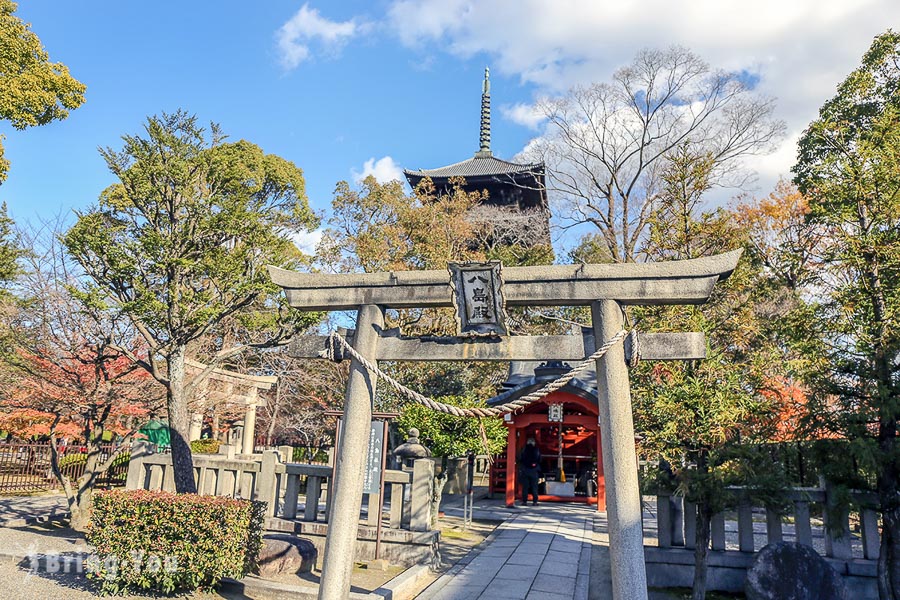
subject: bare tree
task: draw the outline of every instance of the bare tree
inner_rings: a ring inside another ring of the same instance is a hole
[[[481,203],[473,206],[466,215],[466,220],[474,225],[474,243],[489,256],[494,255],[499,248],[520,249],[525,250],[539,244],[547,243],[549,239],[547,212],[538,208],[525,210],[512,206],[504,206]]]
[[[256,375],[276,376],[278,380],[274,388],[262,393],[259,417],[259,431],[265,432],[267,446],[271,446],[279,440],[299,440],[304,445],[321,445],[332,434],[333,422],[323,414],[325,410],[342,407],[347,374],[347,365],[323,360],[308,360],[292,358],[283,349],[271,349],[242,355],[229,363],[229,368],[238,372]]]
[[[595,225],[615,262],[634,261],[656,197],[661,189],[661,160],[676,147],[688,145],[694,155],[707,155],[712,163],[710,185],[742,186],[747,181],[740,159],[751,154],[769,152],[784,133],[784,123],[773,118],[774,101],[753,93],[744,76],[714,69],[687,48],[673,47],[666,50],[646,49],[639,52],[631,64],[614,72],[611,82],[573,88],[565,97],[542,99],[536,107],[548,119],[546,134],[534,142],[525,153],[533,160],[543,160],[548,168],[548,192],[563,204],[559,213],[566,227],[587,223]]]
[[[146,348],[125,318],[105,309],[102,304],[80,301],[91,293],[83,284],[83,273],[67,258],[59,241],[60,223],[50,223],[39,229],[20,230],[21,244],[30,250],[23,258],[24,270],[17,282],[18,304],[8,316],[6,364],[11,376],[5,379],[0,404],[6,410],[19,410],[45,416],[50,424],[51,470],[63,488],[71,516],[71,526],[78,531],[88,524],[92,493],[99,478],[113,466],[120,455],[130,449],[126,442],[135,434],[134,419],[163,406],[163,390],[147,373],[124,355],[113,343],[113,339],[132,340],[128,347],[134,354],[146,354]],[[85,447],[83,472],[75,476],[61,468],[56,438],[69,432],[82,439]],[[105,456],[101,444],[106,430],[123,436],[124,440],[117,450]]]

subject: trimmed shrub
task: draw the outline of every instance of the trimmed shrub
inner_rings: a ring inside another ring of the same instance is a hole
[[[313,463],[328,464],[329,456],[327,450],[320,448],[299,446],[293,448],[292,455],[292,462],[299,463]]]
[[[205,439],[201,439],[190,442],[190,448],[192,453],[199,454],[217,454],[222,443],[220,440],[208,438]]]
[[[78,478],[83,474],[86,466],[87,458],[87,453],[77,453],[73,452],[60,457],[58,464],[61,472],[65,475],[71,478]],[[130,452],[127,451],[120,454],[105,473],[100,475],[99,479],[108,483],[124,483],[130,458]]]
[[[87,453],[68,453],[59,458],[59,469],[65,469],[66,467],[81,466],[85,466],[87,461]],[[110,468],[128,464],[130,460],[130,452],[126,451],[118,455],[112,464]]]
[[[96,555],[86,562],[88,577],[96,581],[101,593],[122,594],[130,589],[147,590],[167,594],[175,592],[212,589],[224,577],[241,578],[254,569],[261,546],[265,503],[222,497],[140,490],[116,490],[94,494],[91,524],[86,536]]]

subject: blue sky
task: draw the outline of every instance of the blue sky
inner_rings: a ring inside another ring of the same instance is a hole
[[[373,2],[306,2],[292,0],[192,2],[161,0],[156,2],[21,0],[17,14],[30,23],[54,60],[67,64],[72,74],[87,85],[86,103],[63,122],[19,132],[0,122],[11,172],[0,193],[16,220],[33,220],[89,206],[112,180],[96,150],[98,146],[119,146],[122,134],[139,132],[145,116],[184,107],[204,121],[216,120],[233,139],[245,138],[296,163],[304,170],[310,202],[319,212],[328,209],[335,182],[373,171],[384,179],[404,168],[432,168],[467,158],[477,149],[482,68],[492,66],[493,150],[500,157],[511,158],[542,131],[528,109],[539,94],[558,94],[573,84],[604,80],[643,46],[688,45],[715,66],[738,71],[759,82],[759,89],[778,98],[778,116],[788,122],[789,137],[773,155],[756,159],[748,166],[759,172],[757,191],[764,194],[793,161],[793,142],[837,84],[856,65],[873,37],[890,26],[900,27],[900,9],[894,0],[811,0],[736,2],[717,0],[616,2],[565,0],[381,0]]]

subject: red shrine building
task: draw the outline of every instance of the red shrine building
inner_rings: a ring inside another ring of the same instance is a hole
[[[561,389],[546,396],[519,413],[504,415],[504,423],[507,428],[507,446],[505,454],[495,458],[491,474],[492,492],[504,494],[507,506],[512,506],[522,495],[518,479],[517,459],[525,446],[528,438],[533,437],[542,457],[541,463],[542,481],[539,485],[539,501],[583,502],[597,505],[599,510],[606,511],[605,480],[603,476],[595,376],[592,371],[587,371]],[[489,405],[504,404],[539,389],[571,369],[570,365],[556,361],[548,363],[515,362],[511,364],[509,378],[502,386],[507,389],[488,401]]]

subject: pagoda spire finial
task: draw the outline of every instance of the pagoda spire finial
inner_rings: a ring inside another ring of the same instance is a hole
[[[491,156],[490,143],[491,134],[490,111],[490,75],[489,68],[485,67],[481,106],[480,134],[479,138],[480,146],[478,156]]]

